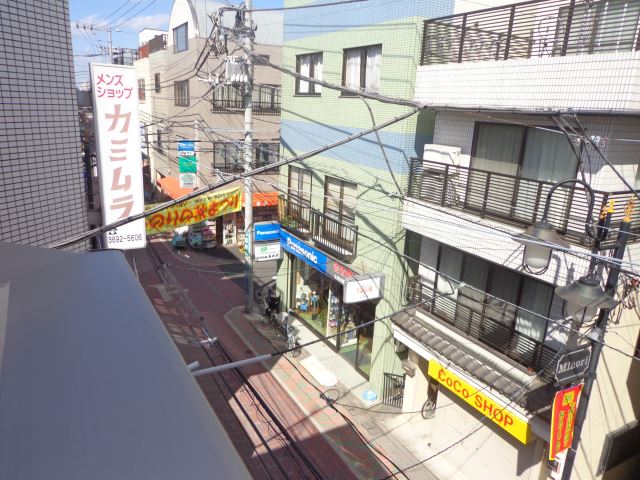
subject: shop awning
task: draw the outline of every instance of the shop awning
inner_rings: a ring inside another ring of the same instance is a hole
[[[180,187],[179,179],[175,177],[168,176],[162,178],[157,181],[158,186],[160,187],[161,191],[171,198],[176,199],[187,194],[192,192],[195,189],[191,188],[186,188]]]
[[[274,191],[268,191],[264,192],[253,192],[253,206],[255,207],[278,206],[278,192]],[[242,203],[244,208],[244,191]]]
[[[161,191],[171,198],[176,199],[189,193],[193,192],[194,188],[182,188],[179,184],[179,178],[168,176],[162,178],[157,181],[158,186],[160,187]],[[255,185],[256,189],[253,194],[253,206],[257,207],[278,206],[278,191],[257,191],[260,187],[260,185]],[[225,190],[237,185],[241,185],[242,181],[237,181],[223,187],[220,187],[220,190]],[[244,207],[244,191],[242,203]]]

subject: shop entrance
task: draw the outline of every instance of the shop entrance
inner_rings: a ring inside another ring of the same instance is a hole
[[[343,288],[341,284],[330,278],[295,256],[290,255],[291,275],[289,298],[289,304],[293,310],[295,315],[311,328],[320,337],[334,336],[326,341],[333,349],[337,351],[362,374],[368,378],[370,373],[373,336],[373,324],[353,332],[348,330],[374,319],[375,313],[375,305],[371,302],[365,302],[357,304],[346,304],[342,303],[343,293]]]

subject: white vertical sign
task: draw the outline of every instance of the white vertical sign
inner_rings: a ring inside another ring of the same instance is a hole
[[[91,77],[101,197],[102,216],[105,225],[143,212],[144,208],[142,165],[139,123],[137,78],[134,67],[91,63]],[[146,244],[145,219],[140,219],[107,232],[105,236],[106,248],[131,249],[144,248]]]

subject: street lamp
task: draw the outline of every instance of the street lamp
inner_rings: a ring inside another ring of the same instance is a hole
[[[578,328],[585,320],[593,318],[597,315],[592,332],[591,352],[580,400],[575,416],[574,434],[571,446],[567,451],[562,474],[562,480],[570,480],[592,389],[603,344],[603,339],[610,312],[616,305],[613,295],[617,285],[620,272],[620,263],[624,255],[631,224],[631,218],[634,206],[633,201],[629,201],[625,210],[625,215],[620,225],[615,249],[611,259],[615,262],[610,269],[605,286],[602,289],[600,276],[596,272],[596,257],[592,257],[587,274],[566,286],[556,287],[555,294],[564,300],[566,313],[578,322]],[[589,194],[589,201],[585,229],[587,234],[593,241],[592,252],[595,256],[599,251],[601,242],[607,237],[610,218],[613,209],[611,203],[608,209],[603,211],[596,226],[592,225],[592,216],[595,198],[594,190],[585,182],[577,179],[567,179],[553,185],[548,193],[542,218],[521,234],[513,237],[515,241],[524,244],[523,267],[531,273],[543,273],[548,267],[553,246],[567,246],[548,221],[548,214],[552,195],[559,186],[569,183],[581,184]],[[532,272],[531,268],[538,268],[539,272]]]
[[[590,238],[594,238],[591,224],[592,220],[592,214],[595,198],[595,194],[593,190],[587,183],[582,180],[576,179],[567,179],[554,184],[548,192],[542,218],[526,229],[526,231],[514,237],[515,241],[524,245],[523,265],[525,269],[531,273],[541,274],[545,272],[549,265],[553,246],[557,246],[565,248],[569,248],[569,243],[564,240],[556,231],[554,227],[548,222],[548,217],[552,196],[556,189],[565,184],[570,183],[578,183],[584,186],[589,193],[589,198],[588,213],[585,228],[587,234]]]
[[[575,319],[579,326],[586,320],[594,319],[599,308],[610,309],[616,307],[616,302],[610,295],[606,294],[601,285],[600,277],[592,269],[588,274],[566,286],[556,287],[555,293],[565,301],[565,313]]]

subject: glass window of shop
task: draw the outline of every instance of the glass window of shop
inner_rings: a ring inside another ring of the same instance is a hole
[[[299,318],[317,334],[323,337],[334,336],[326,341],[361,373],[368,378],[370,372],[373,337],[373,324],[357,330],[351,330],[364,323],[374,319],[376,305],[371,302],[365,302],[358,304],[343,304],[343,288],[341,284],[335,281],[296,257],[292,257],[292,277],[290,297],[290,303],[295,315]]]

